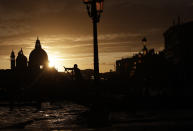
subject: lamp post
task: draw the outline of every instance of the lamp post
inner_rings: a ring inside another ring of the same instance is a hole
[[[147,40],[145,36],[142,40],[143,45],[146,46]]]
[[[143,53],[145,56],[148,52],[148,50],[146,46],[147,42],[147,40],[145,36],[142,40],[143,46],[144,46],[143,49]]]
[[[93,35],[94,51],[94,78],[95,80],[99,80],[99,64],[98,49],[98,45],[97,30],[97,24],[100,20],[101,13],[103,12],[103,6],[104,0],[83,0],[84,4],[86,4],[87,9],[89,17],[91,17],[93,22]]]

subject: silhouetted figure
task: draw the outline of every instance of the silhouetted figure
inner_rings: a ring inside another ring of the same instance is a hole
[[[77,64],[75,64],[74,67],[74,74],[75,80],[81,80],[82,78],[81,74],[80,69],[79,69]]]
[[[76,65],[75,63],[73,68],[68,68],[64,67],[65,69],[65,71],[70,71],[68,70],[72,71],[72,79],[75,80],[81,80],[82,78],[82,74],[81,76],[80,68],[79,70],[77,63]]]

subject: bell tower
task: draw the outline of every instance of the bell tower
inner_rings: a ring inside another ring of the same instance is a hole
[[[11,70],[14,70],[15,68],[15,54],[13,50],[12,51],[10,56],[11,66]]]

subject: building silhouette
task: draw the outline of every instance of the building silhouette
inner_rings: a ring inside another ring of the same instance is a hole
[[[18,55],[16,59],[16,70],[19,71],[27,71],[27,58],[24,54],[22,48],[18,53]]]
[[[37,38],[35,45],[35,49],[30,53],[29,58],[29,64],[28,66],[31,71],[36,71],[42,69],[46,69],[48,66],[48,56],[45,50],[42,49],[41,44],[39,39]]]
[[[164,33],[165,43],[165,54],[166,58],[170,63],[172,65],[172,69],[173,75],[172,75],[174,87],[188,87],[192,86],[193,74],[193,41],[192,37],[193,31],[193,22],[182,23],[179,19],[178,22],[178,23],[173,25]]]
[[[145,38],[142,39],[143,46],[142,50],[137,54],[136,53],[133,57],[129,58],[124,58],[120,60],[117,60],[116,63],[116,72],[122,76],[123,77],[128,77],[126,78],[132,77],[135,73],[137,66],[138,65],[144,63],[146,58],[150,56],[156,55],[155,51],[153,50],[155,49],[152,49],[148,50],[146,43],[147,45],[147,39]]]
[[[42,49],[40,40],[39,39],[38,37],[35,43],[35,49],[31,51],[31,52],[29,56],[29,63],[27,59],[27,58],[24,54],[22,48],[18,53],[18,55],[16,59],[15,58],[15,54],[13,50],[12,51],[10,57],[11,70],[13,70],[23,72],[29,71],[32,72],[36,72],[47,69],[48,67],[48,56],[45,50]]]

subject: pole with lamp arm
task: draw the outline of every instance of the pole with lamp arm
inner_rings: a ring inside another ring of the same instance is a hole
[[[98,48],[97,30],[97,23],[99,23],[101,14],[103,11],[103,6],[104,0],[83,0],[86,5],[88,13],[88,15],[92,18],[93,24],[93,34],[94,52],[94,78],[96,83],[98,83],[99,78],[100,80],[99,71],[99,65]],[[98,91],[98,94],[97,93],[96,98],[92,104],[90,108],[89,118],[89,122],[88,125],[95,126],[99,127],[99,125],[103,125],[108,122],[109,114],[106,110],[105,106],[106,104],[101,100],[104,100],[100,98],[102,98],[99,94],[101,94],[101,92],[99,93]]]
[[[99,80],[99,63],[98,48],[98,40],[97,36],[98,38],[97,34],[98,36],[97,31],[97,24],[100,20],[101,13],[103,12],[103,4],[104,0],[83,0],[83,1],[86,5],[89,17],[91,17],[93,22],[93,35],[94,51],[94,78],[95,80]]]

